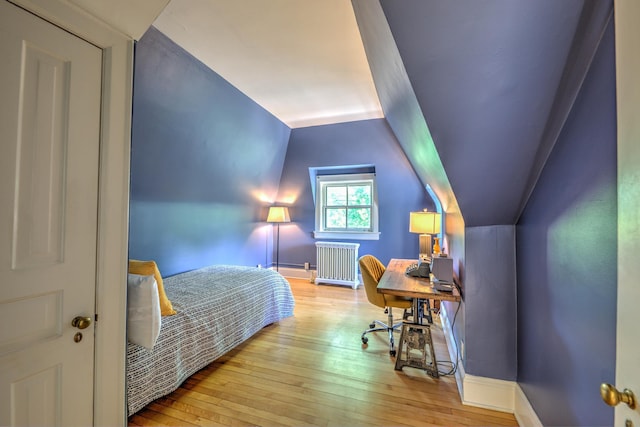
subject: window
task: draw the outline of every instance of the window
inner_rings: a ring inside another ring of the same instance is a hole
[[[378,214],[377,197],[374,173],[361,174],[321,175],[316,177],[316,225],[313,237],[320,238],[333,238],[377,240],[379,235],[378,228]]]

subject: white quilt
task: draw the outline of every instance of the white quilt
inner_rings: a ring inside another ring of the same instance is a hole
[[[150,402],[175,390],[187,378],[250,337],[265,326],[293,315],[294,301],[289,284],[280,274],[272,270],[238,266],[216,265],[180,274],[164,279],[164,289],[177,314],[163,317],[160,334],[154,348],[150,350],[138,345],[129,343],[127,354],[127,401],[129,415],[133,414]]]

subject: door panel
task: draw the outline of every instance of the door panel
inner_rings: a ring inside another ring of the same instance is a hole
[[[19,135],[16,149],[18,169],[16,175],[14,226],[12,261],[12,269],[21,269],[58,264],[62,261],[64,194],[62,187],[65,168],[64,154],[66,149],[68,91],[67,82],[70,78],[70,62],[54,56],[54,52],[43,51],[31,43],[25,43],[22,47],[22,55],[21,92],[19,112]]]
[[[72,326],[72,319],[79,315],[94,319],[95,305],[99,133],[100,129],[101,50],[90,44],[4,1],[0,1],[0,96],[0,320],[3,326],[0,332],[0,425],[93,425],[93,392],[94,324],[82,330]]]

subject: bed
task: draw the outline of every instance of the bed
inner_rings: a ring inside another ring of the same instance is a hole
[[[293,315],[294,301],[289,284],[280,274],[272,270],[238,266],[217,265],[203,268],[163,279],[164,289],[177,314],[162,317],[159,336],[151,350],[136,344],[128,343],[127,354],[127,403],[129,416],[138,411],[150,402],[175,390],[187,378],[253,335],[263,327]]]

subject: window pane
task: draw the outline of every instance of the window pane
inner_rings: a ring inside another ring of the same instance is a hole
[[[346,226],[346,209],[337,208],[329,208],[325,210],[326,214],[326,228],[329,229],[340,228],[344,229]]]
[[[372,234],[378,234],[378,217],[377,194],[375,182],[375,174],[369,173],[348,173],[346,174],[324,175],[316,177],[317,191],[315,195],[315,211],[316,217],[314,234],[315,238],[338,238],[343,232],[346,239],[358,239],[361,234],[363,239],[372,239]]]
[[[326,191],[326,205],[333,206],[342,206],[346,205],[346,198],[347,192],[346,186],[327,186]]]
[[[357,209],[348,209],[348,223],[347,228],[352,229],[370,229],[371,225],[370,218],[370,208],[361,208]]]
[[[348,199],[349,205],[371,205],[371,185],[350,185],[348,189]]]

